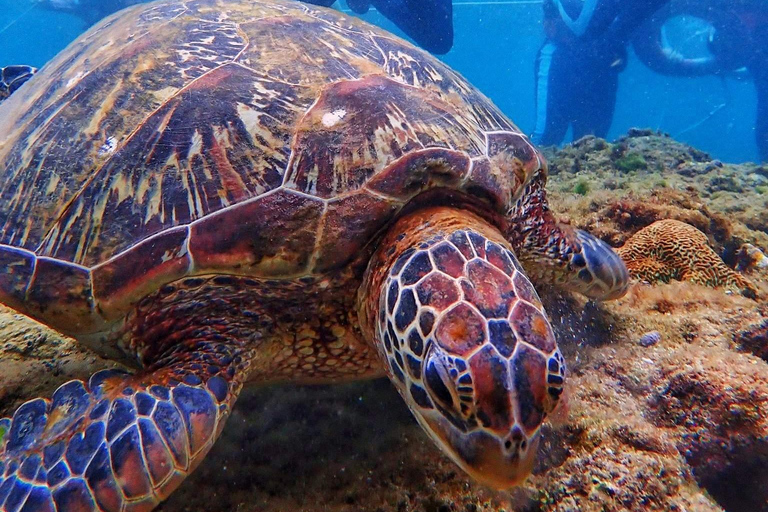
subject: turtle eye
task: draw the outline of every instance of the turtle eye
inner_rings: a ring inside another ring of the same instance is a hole
[[[453,383],[440,358],[430,358],[424,372],[424,380],[431,396],[444,408],[452,411],[455,407],[454,395],[451,391]]]
[[[449,357],[433,345],[429,348],[423,373],[423,380],[430,396],[437,407],[457,427],[464,430],[472,425],[473,396],[463,396],[460,392],[462,388],[461,380],[467,381],[467,377],[460,374],[460,368],[467,368],[462,362]]]

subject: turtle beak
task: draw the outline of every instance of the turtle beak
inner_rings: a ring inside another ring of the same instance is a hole
[[[485,430],[463,432],[442,416],[431,414],[418,419],[425,422],[425,429],[449,457],[475,480],[492,488],[501,490],[510,488],[523,482],[532,471],[539,441],[539,431],[527,438],[518,427],[514,427],[504,436]]]
[[[462,469],[479,482],[497,489],[505,489],[521,483],[530,473],[534,463],[540,430],[536,426],[526,432],[516,417],[515,411],[519,409],[513,376],[508,366],[492,356],[485,354],[471,360],[468,365],[473,377],[473,388],[472,405],[469,410],[459,405],[468,403],[458,394],[466,387],[452,378],[450,369],[446,367],[446,355],[444,351],[432,345],[428,351],[423,370],[424,382],[427,392],[435,405],[435,409],[411,408],[424,428],[437,443]]]

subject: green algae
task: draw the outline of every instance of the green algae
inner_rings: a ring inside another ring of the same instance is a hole
[[[648,168],[648,163],[641,154],[634,152],[629,152],[624,156],[616,160],[614,163],[618,170],[625,173]]]
[[[588,181],[583,179],[578,181],[574,187],[574,191],[576,194],[584,196],[588,194],[590,190],[590,186]]]

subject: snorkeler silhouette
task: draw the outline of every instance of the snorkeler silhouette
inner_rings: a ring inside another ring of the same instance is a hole
[[[610,127],[615,105],[619,74],[625,67],[627,47],[630,41],[639,60],[657,73],[678,76],[724,75],[744,69],[752,76],[757,92],[756,138],[760,159],[768,162],[768,1],[759,0],[544,0],[544,22],[547,39],[539,51],[536,62],[536,124],[532,139],[542,145],[560,144],[571,125],[574,140],[589,134],[604,137]],[[708,46],[709,56],[688,57],[670,45],[664,36],[663,27],[668,20],[679,15],[693,16],[712,27]]]
[[[451,49],[453,42],[452,0],[347,0],[348,7],[357,14],[363,14],[373,7],[392,22],[418,45],[434,54],[443,54]],[[71,12],[85,21],[90,25],[119,10],[149,0],[42,0],[41,6],[50,9]],[[335,0],[302,0],[306,3],[328,7],[334,4]]]
[[[572,126],[574,140],[589,134],[605,137],[612,121],[618,86],[618,75],[625,68],[628,44],[635,29],[669,0],[544,0],[544,28],[547,39],[539,51],[536,61],[536,124],[532,139],[542,145],[559,144]]]

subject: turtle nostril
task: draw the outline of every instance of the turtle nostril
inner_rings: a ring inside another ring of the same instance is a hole
[[[504,445],[505,449],[509,450],[512,446],[512,443],[509,439],[505,441]]]

